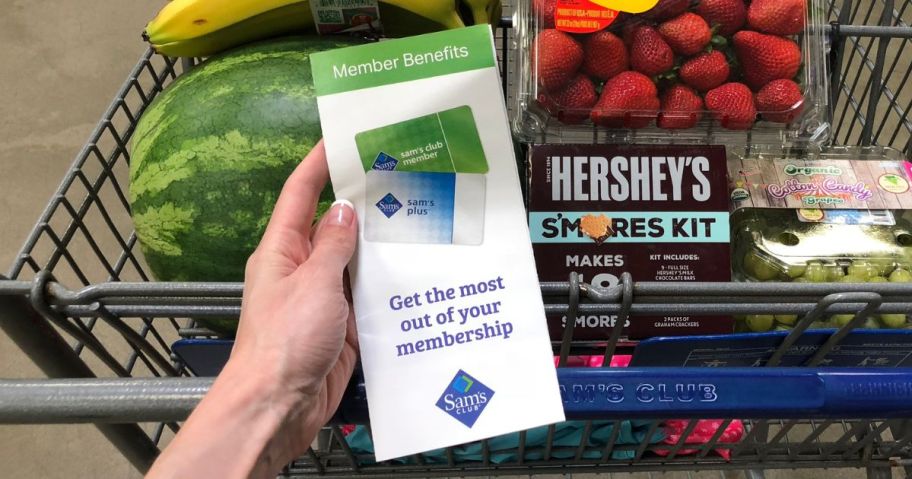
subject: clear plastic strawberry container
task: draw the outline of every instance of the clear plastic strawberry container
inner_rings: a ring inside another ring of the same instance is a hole
[[[733,280],[752,282],[843,283],[906,283],[912,281],[912,169],[900,151],[878,147],[834,147],[816,151],[790,151],[782,149],[753,147],[748,154],[729,153],[729,184],[732,214],[730,218]],[[760,331],[795,326],[797,315],[754,315],[737,319],[743,330]],[[907,328],[912,326],[905,314],[881,314],[866,319],[865,328]],[[832,315],[815,327],[840,327],[852,319],[853,315]]]
[[[519,3],[515,18],[518,79],[513,120],[514,132],[523,140],[533,142],[640,142],[649,141],[683,143],[712,142],[729,144],[823,142],[829,134],[829,122],[823,10],[816,0],[658,0],[591,1],[587,0],[526,0]],[[615,8],[650,9],[637,13],[609,10],[596,4],[608,4]]]

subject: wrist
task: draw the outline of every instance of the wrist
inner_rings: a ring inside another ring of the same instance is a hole
[[[257,454],[255,470],[276,472],[307,449],[311,442],[301,430],[301,419],[309,409],[309,399],[291,394],[280,376],[271,371],[253,367],[247,364],[229,360],[213,387],[213,391],[225,409],[232,412],[233,419],[247,425],[248,447]]]

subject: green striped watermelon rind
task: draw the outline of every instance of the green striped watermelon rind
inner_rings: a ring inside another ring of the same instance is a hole
[[[143,254],[155,278],[161,281],[199,281],[230,282],[243,281],[246,261],[259,242],[285,179],[322,136],[308,56],[313,52],[352,45],[352,41],[306,37],[290,37],[253,44],[216,56],[178,79],[154,100],[140,120],[133,136],[130,171],[130,206]]]

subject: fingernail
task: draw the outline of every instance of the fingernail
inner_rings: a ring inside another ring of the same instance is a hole
[[[341,226],[349,226],[352,222],[354,218],[354,208],[352,203],[344,199],[340,199],[335,201],[326,216],[329,224]]]

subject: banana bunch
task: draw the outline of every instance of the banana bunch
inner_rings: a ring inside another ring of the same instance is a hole
[[[205,57],[239,45],[262,39],[293,33],[314,32],[314,19],[309,0],[171,0],[146,27],[143,37],[160,54],[177,57]],[[497,25],[502,12],[501,0],[378,0],[385,36],[400,37],[487,23]]]

